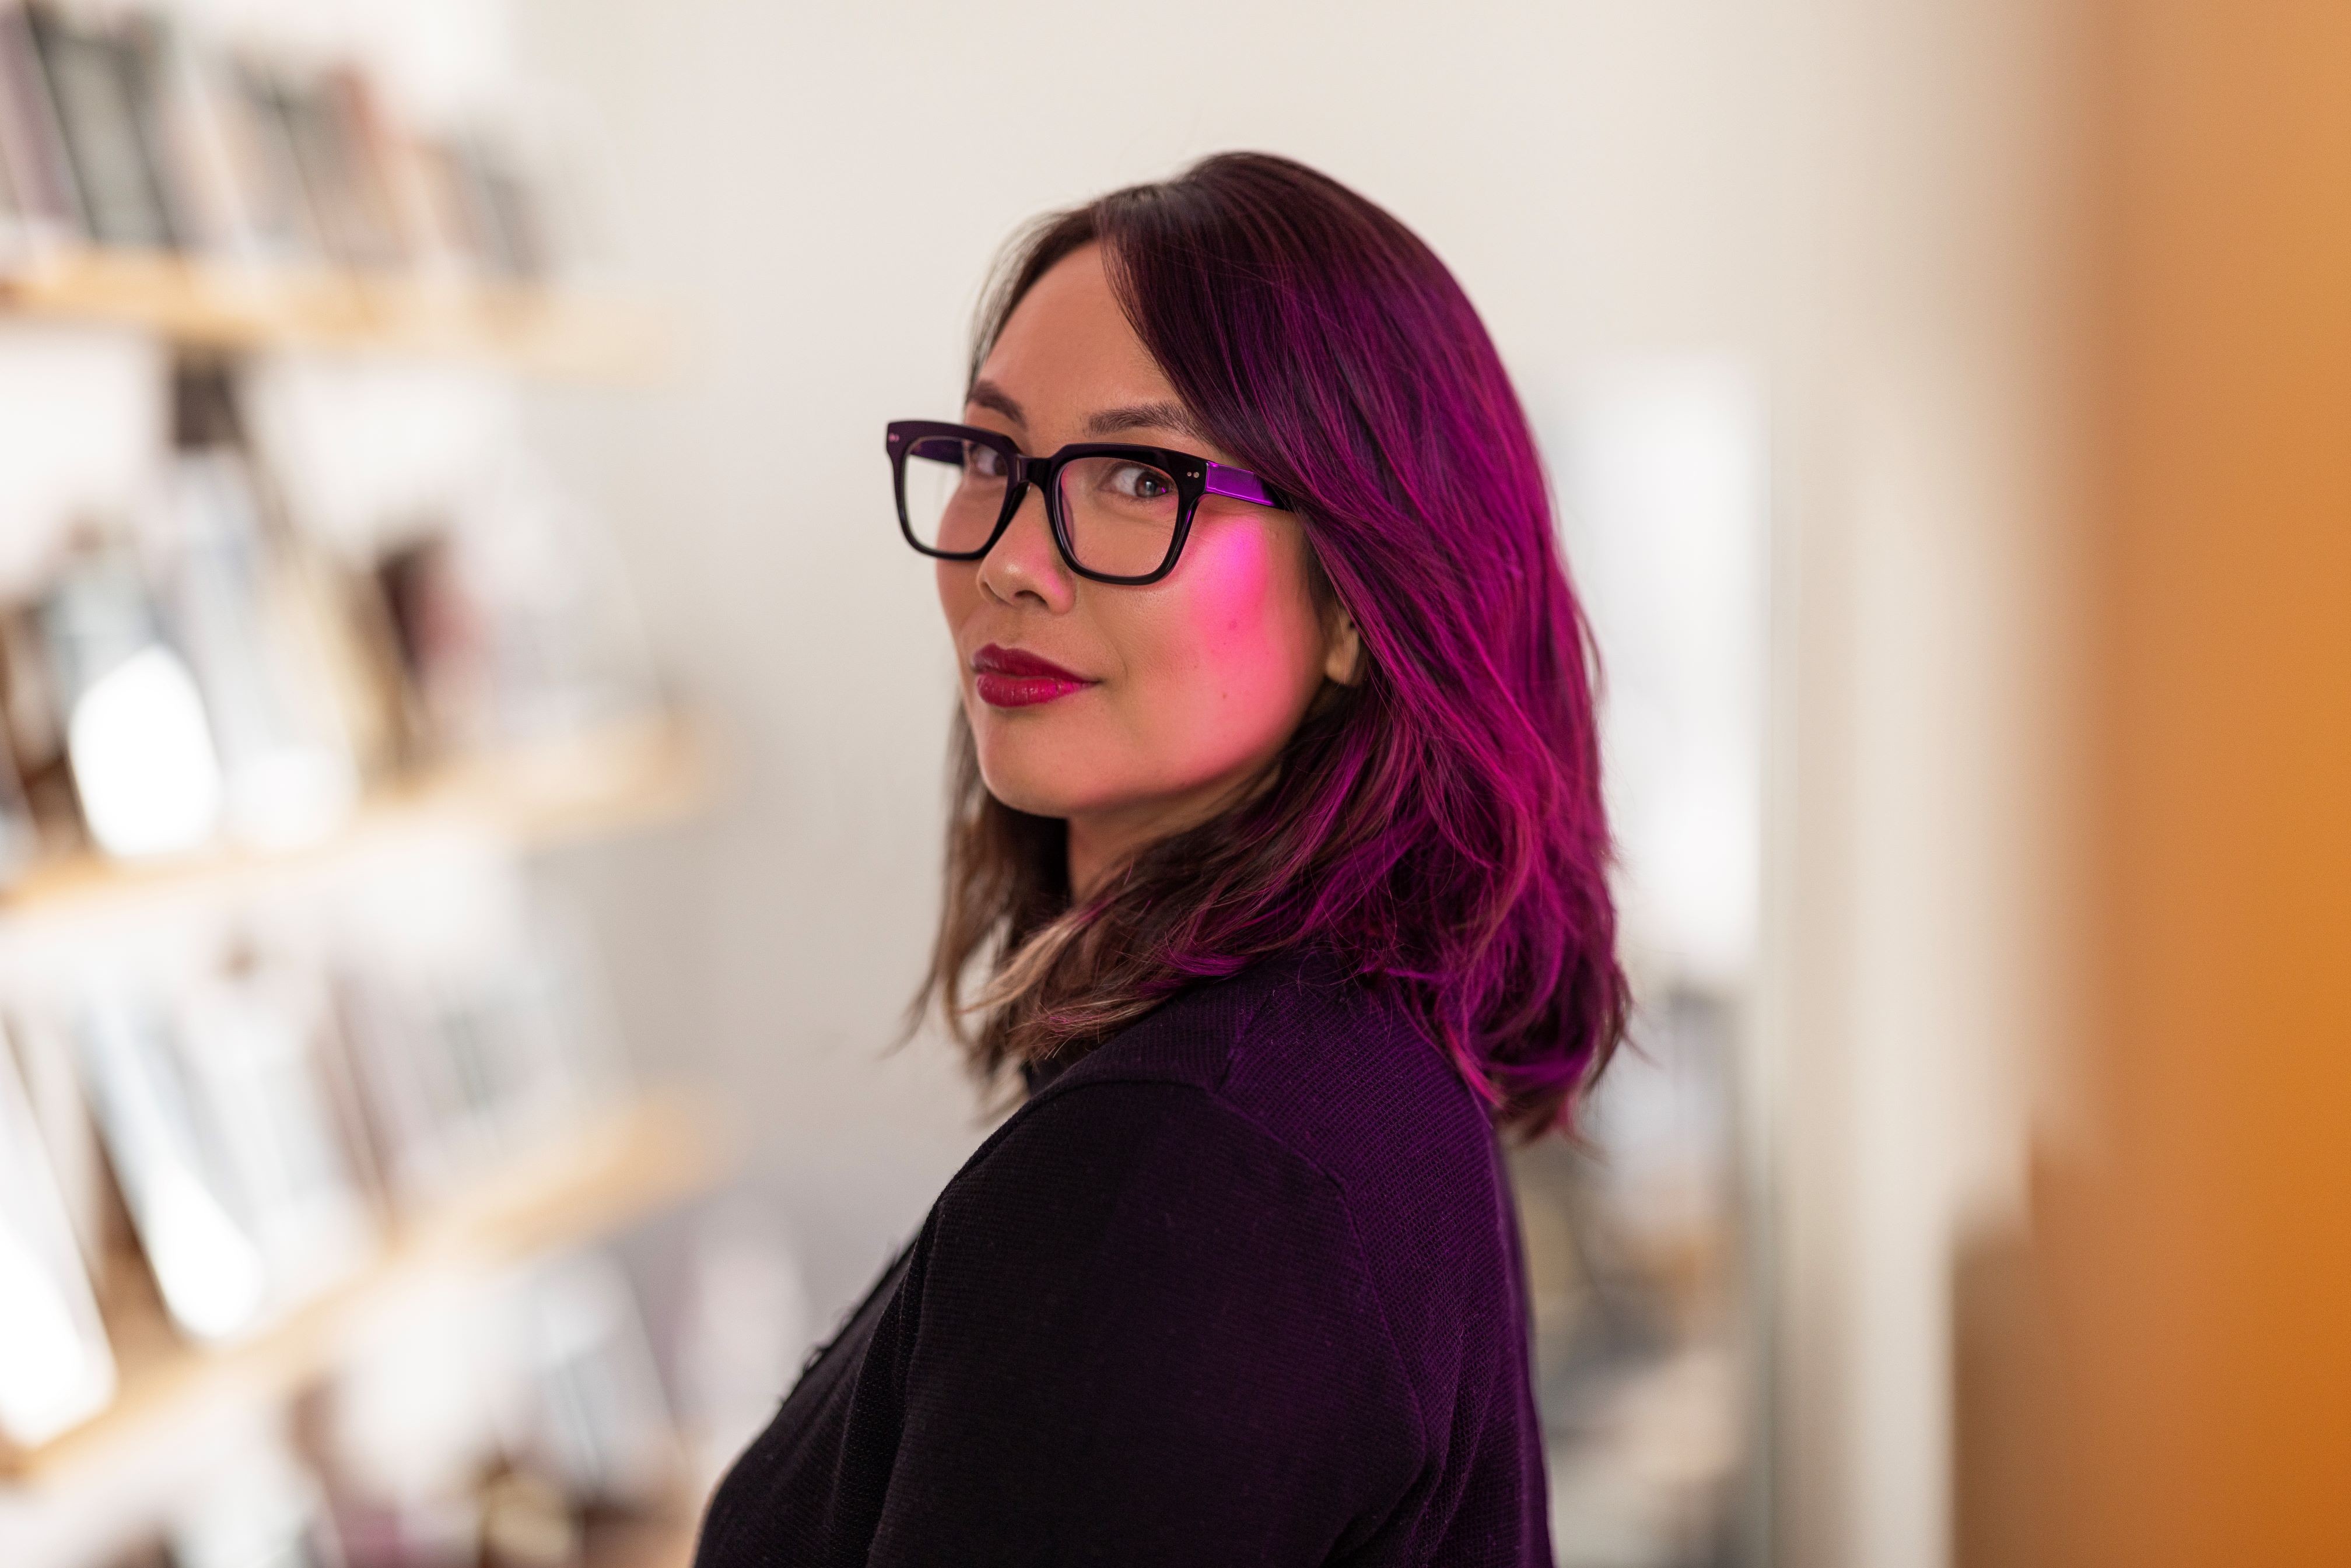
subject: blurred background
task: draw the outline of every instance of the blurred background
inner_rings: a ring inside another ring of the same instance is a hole
[[[953,412],[970,315],[997,248],[1028,217],[1230,147],[1299,156],[1386,204],[1435,245],[1483,311],[1534,419],[1605,667],[1604,727],[1637,1024],[1575,1142],[1513,1151],[1562,1568],[1844,1568],[2351,1562],[2351,1143],[2340,1132],[2351,1053],[2351,18],[2336,5],[1819,0],[1407,5],[757,5],[742,0],[0,0],[0,1563],[40,1568],[682,1565],[702,1498],[990,1126],[952,1048],[928,1032],[890,1051],[935,915],[951,664],[927,570],[893,531],[880,424]]]

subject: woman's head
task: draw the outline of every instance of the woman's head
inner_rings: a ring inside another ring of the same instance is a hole
[[[982,779],[994,800],[1023,812],[1066,821],[1072,886],[1083,893],[1098,872],[1133,848],[1200,820],[1265,771],[1326,679],[1353,679],[1355,641],[1344,613],[1313,584],[1313,558],[1298,518],[1287,510],[1221,495],[1204,495],[1192,510],[1175,566],[1155,583],[1113,585],[1079,574],[1050,534],[1042,488],[1030,487],[981,559],[936,562],[937,590],[958,654],[964,707]],[[974,374],[962,418],[1038,456],[1078,443],[1149,444],[1235,464],[1193,417],[1136,333],[1113,290],[1100,243],[1086,243],[1050,263],[1011,305]],[[1150,570],[1182,515],[1173,473],[1106,454],[1066,468],[1056,498],[1072,517],[1102,519],[1068,528],[1079,549],[1138,549],[1102,536],[1114,528],[1148,538],[1147,560],[1109,562]],[[959,489],[986,496],[975,524],[994,520],[1004,477],[996,454],[978,448]]]
[[[1304,940],[1332,946],[1358,971],[1399,988],[1499,1121],[1531,1133],[1555,1125],[1615,1043],[1624,1021],[1585,636],[1557,549],[1543,476],[1520,405],[1479,318],[1442,262],[1395,218],[1333,182],[1286,159],[1232,153],[1041,222],[1014,252],[982,315],[965,417],[1037,458],[1075,441],[1131,442],[1174,449],[1253,474],[1284,507],[1205,495],[1172,570],[1143,587],[1104,583],[1074,571],[1034,489],[981,559],[938,562],[940,594],[964,668],[946,907],[930,981],[961,1032],[964,970],[983,951],[994,965],[969,1040],[981,1071],[1088,1048],[1181,987]],[[1023,654],[1080,677],[1021,676]]]

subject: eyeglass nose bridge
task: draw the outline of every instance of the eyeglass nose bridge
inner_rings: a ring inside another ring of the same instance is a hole
[[[1071,564],[1054,487],[1055,478],[1051,472],[1055,460],[1051,455],[1040,456],[1015,454],[1008,470],[1006,498],[994,531],[976,560],[983,560],[995,554],[997,548],[1010,530],[1033,487],[1043,507],[1047,532],[1055,549],[1066,564]]]
[[[1032,486],[1039,495],[1045,509],[1049,524],[1058,533],[1057,499],[1053,493],[1053,457],[1015,454],[1008,474],[1006,498],[998,527],[998,537],[1008,529]]]

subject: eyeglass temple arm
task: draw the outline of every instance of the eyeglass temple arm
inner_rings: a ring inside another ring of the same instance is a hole
[[[1206,465],[1205,488],[1208,493],[1280,509],[1290,509],[1289,503],[1280,492],[1251,472],[1209,461]]]

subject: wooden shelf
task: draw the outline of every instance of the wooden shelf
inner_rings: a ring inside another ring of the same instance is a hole
[[[374,792],[333,837],[298,848],[265,852],[225,845],[195,855],[127,862],[88,852],[37,863],[0,894],[0,925],[208,886],[228,891],[252,879],[355,851],[437,818],[482,826],[527,846],[540,847],[613,833],[686,816],[708,796],[707,749],[688,719],[664,713],[601,727],[582,734],[438,766]]]
[[[107,323],[150,332],[183,345],[231,351],[285,346],[487,361],[535,374],[615,379],[641,377],[659,371],[669,356],[668,332],[660,316],[641,303],[573,289],[422,278],[400,274],[361,274],[326,268],[254,267],[141,250],[72,249],[43,256],[0,277],[0,314],[28,319]]]
[[[681,1500],[671,1511],[629,1522],[590,1536],[583,1556],[586,1568],[689,1568],[696,1547],[702,1506]]]
[[[528,845],[546,846],[598,837],[686,816],[704,803],[710,792],[712,767],[707,746],[691,718],[664,711],[488,756],[447,764],[386,795],[380,809],[393,811],[455,810],[489,821]]]
[[[114,1403],[85,1424],[37,1448],[0,1457],[0,1473],[20,1480],[50,1478],[201,1413],[221,1400],[285,1398],[332,1369],[358,1331],[411,1290],[449,1270],[517,1261],[608,1235],[715,1184],[726,1167],[707,1113],[684,1099],[653,1097],[567,1134],[553,1147],[475,1182],[468,1203],[395,1231],[378,1261],[249,1342],[218,1351],[195,1348],[162,1333],[115,1336],[120,1384]]]

